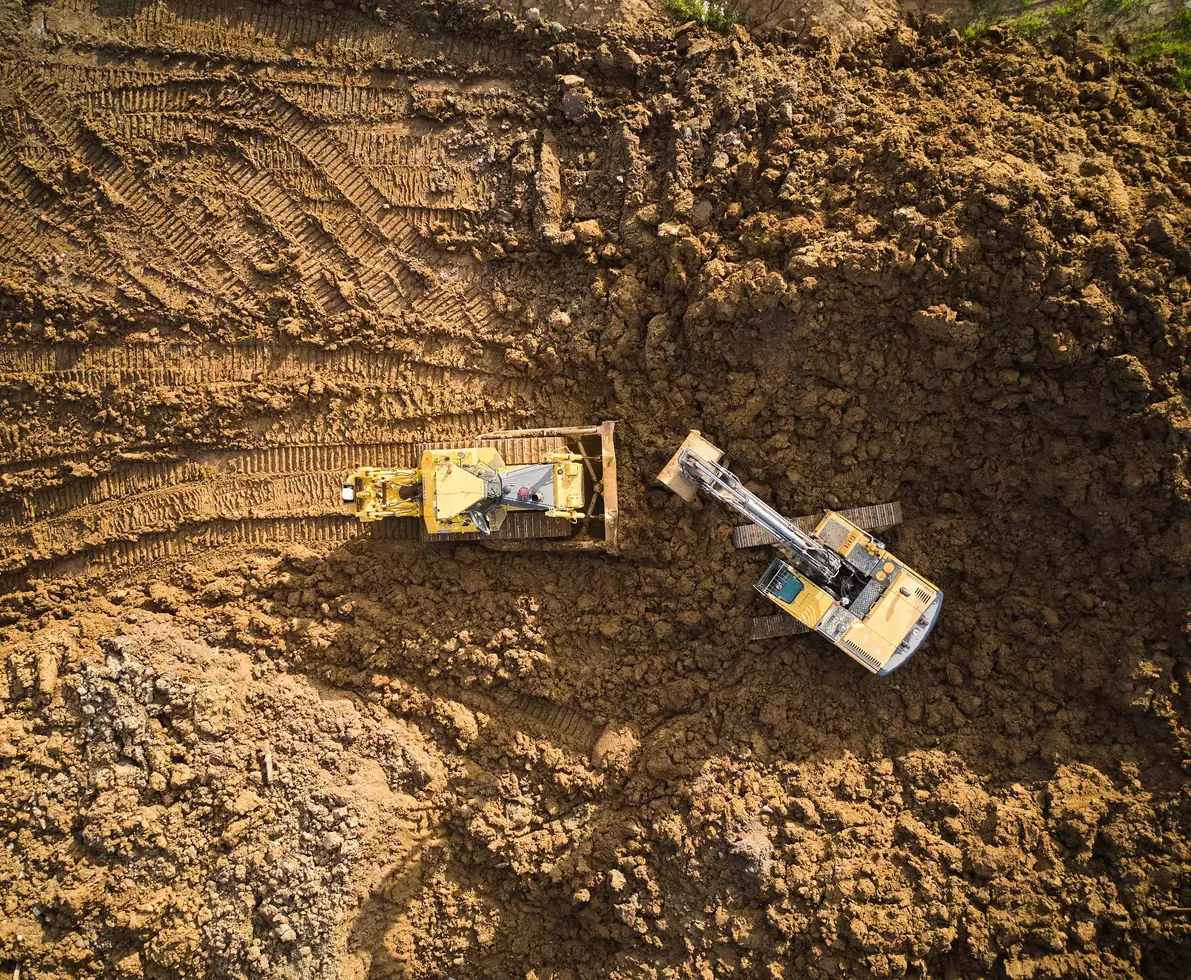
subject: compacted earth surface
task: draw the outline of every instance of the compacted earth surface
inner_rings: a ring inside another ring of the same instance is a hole
[[[0,8],[0,975],[57,977],[1016,978],[1186,978],[1191,957],[1191,486],[1190,482],[1191,109],[1170,65],[1133,66],[1079,32],[1038,46],[997,28],[970,42],[932,15],[714,34],[624,4],[522,4],[52,0]],[[652,479],[690,427],[704,430],[756,492],[790,515],[899,499],[906,517],[888,545],[947,592],[941,626],[901,672],[879,680],[812,635],[750,642],[754,581],[769,558],[731,548],[731,514],[672,496]],[[340,480],[356,464],[392,465],[416,444],[504,428],[593,423],[618,419],[621,555],[500,551],[373,534],[337,509]]]

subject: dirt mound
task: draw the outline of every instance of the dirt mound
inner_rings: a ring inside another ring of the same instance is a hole
[[[828,3],[802,2],[798,0],[742,0],[735,7],[744,23],[753,29],[789,31],[806,40],[817,27],[843,44],[853,42],[871,33],[889,29],[901,20],[902,5],[893,0],[834,0]]]
[[[885,30],[849,49],[819,30],[803,45],[690,30],[570,27],[462,3],[345,9],[303,4],[208,8],[174,0],[146,7],[60,3],[10,10],[9,55],[0,64],[0,568],[0,832],[0,967],[29,976],[839,976],[1183,977],[1188,949],[1188,446],[1188,104],[1161,68],[1143,74],[1079,35],[1042,50],[995,31],[971,46],[941,21]],[[948,593],[930,646],[880,683],[812,637],[747,641],[763,557],[732,550],[728,514],[680,502],[650,481],[690,427],[705,430],[754,489],[788,514],[900,499],[907,519],[889,544]],[[335,508],[339,478],[356,463],[391,465],[414,443],[507,426],[587,423],[618,418],[623,554],[617,559],[429,545],[367,534]]]

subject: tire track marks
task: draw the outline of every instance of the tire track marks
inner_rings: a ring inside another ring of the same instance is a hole
[[[298,446],[329,443],[381,443],[395,441],[410,443],[430,442],[444,439],[459,440],[479,432],[512,429],[528,424],[530,413],[523,407],[506,409],[482,408],[440,414],[431,419],[386,417],[379,409],[374,418],[359,421],[350,417],[329,418],[321,415],[299,420],[290,419],[272,424],[254,440],[237,439],[242,444],[256,442],[266,446]],[[157,453],[186,451],[184,446],[166,445],[151,441],[123,443],[118,447],[96,446],[94,439],[84,432],[75,447],[58,446],[47,452],[17,426],[0,424],[0,447],[9,457],[0,463],[0,472],[18,476],[51,467],[73,464],[99,463],[108,458],[126,456],[130,453]]]
[[[289,474],[275,478],[263,477],[212,478],[202,473],[195,482],[164,487],[79,508],[0,533],[0,571],[11,571],[14,566],[63,556],[121,540],[127,541],[175,529],[184,524],[219,519],[234,521],[267,517],[320,517],[338,513],[338,494],[342,473]]]
[[[0,575],[0,595],[27,589],[33,580],[85,574],[92,579],[98,579],[119,571],[130,571],[150,563],[157,564],[212,549],[259,548],[290,543],[343,543],[364,533],[358,521],[351,517],[339,515],[322,516],[270,517],[233,521],[221,518],[198,522],[173,530],[147,534],[133,541],[122,541],[91,548],[66,558],[55,558],[33,561],[19,571]]]
[[[481,369],[425,364],[398,353],[370,351],[352,347],[332,350],[305,345],[252,342],[231,347],[164,342],[103,347],[77,344],[0,346],[0,390],[45,389],[52,386],[81,386],[102,395],[104,390],[134,387],[188,389],[200,395],[218,386],[281,383],[306,391],[312,383],[335,384],[341,393],[368,394],[375,403],[375,425],[392,428],[410,424],[415,431],[459,428],[455,421],[470,420],[482,427],[493,413],[514,413],[530,404],[534,387],[529,379],[496,374]],[[391,442],[392,434],[379,437],[359,436],[362,442]],[[305,441],[328,441],[325,434]]]
[[[264,449],[199,451],[184,459],[156,462],[136,462],[121,464],[109,472],[91,477],[73,479],[60,486],[44,487],[0,509],[0,523],[11,528],[115,500],[126,501],[139,494],[225,476],[265,478],[292,474],[345,473],[363,464],[390,467],[404,467],[414,464],[415,443],[392,443],[282,446]]]
[[[59,194],[48,186],[39,175],[24,163],[6,139],[0,142],[0,196],[9,196],[12,203],[2,203],[4,219],[0,236],[0,262],[23,261],[27,268],[51,276],[68,264],[88,279],[94,291],[111,299],[121,290],[151,297],[165,307],[178,306],[175,293],[132,267],[126,256],[121,257],[99,236],[89,232],[79,241],[79,232]],[[14,143],[21,138],[38,140],[38,146],[58,157],[58,152],[45,144],[38,129],[24,113],[13,112],[5,122],[3,133]]]
[[[198,0],[163,0],[148,4],[135,0],[112,0],[99,5],[88,0],[60,0],[45,9],[47,30],[82,48],[93,47],[142,51],[165,50],[203,55],[222,54],[253,62],[281,61],[326,64],[328,60],[355,64],[396,59],[423,61],[442,57],[464,63],[500,64],[500,53],[491,46],[453,37],[425,41],[399,24],[381,23],[342,6],[327,14],[317,7],[300,8],[246,0],[229,9],[211,7]]]
[[[377,278],[382,273],[390,277],[403,298],[428,284],[428,293],[413,303],[420,311],[434,319],[469,333],[486,333],[493,314],[490,302],[469,282],[461,286],[440,280],[431,271],[435,261],[441,261],[434,248],[424,237],[421,228],[390,201],[332,132],[316,128],[299,108],[272,91],[273,109],[280,127],[291,141],[325,176],[359,214],[363,220],[346,248],[364,250],[369,236],[382,244],[380,255],[390,254],[397,259],[396,268],[387,265],[364,272],[360,282],[370,293],[383,295],[384,283]]]
[[[433,363],[401,352],[379,351],[350,345],[333,350],[305,344],[250,341],[232,346],[174,341],[101,345],[75,343],[0,345],[0,383],[11,383],[19,378],[40,375],[83,385],[140,384],[167,387],[253,382],[268,378],[303,379],[318,376],[383,386],[397,390],[446,389],[471,396],[475,406],[492,406],[530,394],[532,387],[528,379],[450,363]]]
[[[0,577],[22,582],[32,576],[68,573],[78,555],[116,555],[127,565],[143,550],[151,560],[159,543],[198,524],[208,529],[201,537],[188,536],[190,550],[224,546],[221,529],[228,529],[227,543],[234,545],[247,541],[239,525],[254,527],[267,520],[302,521],[342,519],[359,524],[339,511],[339,490],[344,476],[356,465],[407,466],[416,464],[417,443],[394,443],[284,446],[241,451],[204,450],[185,460],[138,463],[114,472],[36,491],[9,507],[0,520]],[[279,540],[304,540],[293,536]]]
[[[144,231],[167,248],[195,282],[202,284],[220,306],[220,297],[231,297],[247,311],[261,313],[250,292],[251,287],[229,261],[209,248],[202,233],[189,225],[168,202],[164,202],[127,166],[75,117],[58,87],[46,79],[34,78],[22,87],[22,95],[43,123],[88,171],[92,180],[102,187],[112,202],[126,207],[142,224]]]

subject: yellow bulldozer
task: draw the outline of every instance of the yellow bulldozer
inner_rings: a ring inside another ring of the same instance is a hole
[[[416,448],[416,464],[407,468],[359,467],[344,482],[340,496],[345,510],[365,523],[385,522],[400,529],[388,536],[404,537],[416,527],[423,541],[478,541],[493,547],[529,547],[541,550],[565,549],[617,551],[617,501],[614,421],[594,426],[502,431],[478,435],[461,443],[429,443]],[[421,521],[387,521],[391,518],[417,518]]]
[[[741,480],[721,463],[723,453],[694,429],[658,476],[659,481],[688,501],[701,492],[744,516],[749,523],[734,528],[733,542],[738,549],[771,544],[782,554],[774,559],[754,587],[782,612],[753,619],[753,639],[816,631],[871,672],[883,677],[898,668],[918,651],[938,621],[944,592],[884,548],[873,534],[901,522],[900,506],[896,503],[875,505],[848,511],[828,511],[820,518],[787,519],[742,485]]]

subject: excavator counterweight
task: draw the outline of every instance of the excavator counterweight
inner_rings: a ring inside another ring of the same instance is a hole
[[[850,512],[829,511],[811,528],[807,521],[787,519],[745,487],[739,478],[722,464],[723,453],[693,430],[657,478],[688,501],[699,491],[744,516],[750,523],[735,530],[733,539],[738,548],[770,543],[780,552],[754,587],[783,612],[754,621],[754,639],[808,631],[818,632],[873,673],[884,676],[901,666],[919,649],[937,622],[943,599],[942,591],[896,558],[869,532],[901,521],[898,504],[877,505]]]

